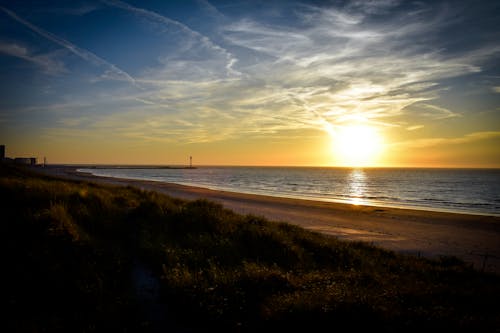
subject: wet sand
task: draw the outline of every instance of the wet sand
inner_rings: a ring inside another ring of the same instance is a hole
[[[217,202],[238,213],[262,216],[274,221],[282,221],[347,240],[368,242],[378,246],[398,252],[434,258],[441,256],[455,256],[474,265],[476,269],[500,273],[500,217],[496,216],[477,215],[382,207],[367,206],[276,197],[220,191],[168,183],[92,176],[91,174],[77,172],[75,167],[48,167],[41,170],[45,173],[71,179],[123,186],[132,186],[146,190],[156,191],[178,198],[192,200],[203,198]]]

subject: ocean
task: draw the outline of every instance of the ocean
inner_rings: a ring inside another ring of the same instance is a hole
[[[193,169],[139,168],[112,167],[108,168],[81,168],[80,171],[102,176],[175,183],[226,191],[294,198],[377,206],[409,208],[442,211],[489,215],[500,215],[500,169],[438,169],[416,168],[367,168],[363,169],[312,167],[220,167],[206,166]]]

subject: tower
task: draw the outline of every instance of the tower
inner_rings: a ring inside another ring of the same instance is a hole
[[[5,157],[5,145],[0,145],[0,161],[2,161]]]
[[[188,167],[192,168],[192,156],[190,156],[190,166]]]

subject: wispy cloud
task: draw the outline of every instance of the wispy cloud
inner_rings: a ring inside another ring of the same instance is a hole
[[[409,131],[413,131],[418,130],[424,128],[424,125],[412,125],[414,126],[410,126],[406,128]]]
[[[237,46],[268,57],[259,57],[258,62],[247,61],[247,66],[239,66],[251,77],[263,80],[267,89],[271,86],[282,93],[281,99],[289,97],[288,101],[311,111],[309,117],[317,117],[325,124],[339,125],[354,116],[381,124],[383,120],[408,113],[420,113],[424,109],[426,115],[439,120],[458,116],[457,113],[431,102],[437,98],[442,87],[439,83],[443,80],[481,71],[480,62],[493,56],[497,51],[486,46],[452,57],[437,50],[428,44],[418,47],[410,41],[424,38],[431,31],[445,25],[448,20],[445,13],[436,12],[433,17],[421,16],[416,10],[403,18],[395,16],[382,23],[369,21],[367,15],[387,10],[397,5],[399,1],[371,1],[367,2],[352,2],[350,8],[359,7],[364,9],[356,12],[349,10],[317,8],[309,5],[300,15],[303,23],[301,27],[265,24],[248,18],[235,22],[224,27],[226,41]],[[425,8],[419,8],[419,12],[425,12]]]
[[[57,59],[57,52],[53,52],[46,54],[34,54],[30,52],[27,48],[19,44],[13,43],[6,43],[0,42],[0,53],[6,54],[13,57],[19,58],[32,63],[40,67],[45,74],[55,75],[68,72],[63,62]]]
[[[104,4],[132,12],[154,22],[160,23],[169,27],[175,27],[184,33],[192,37],[205,48],[216,52],[220,54],[224,57],[226,62],[225,67],[228,75],[238,75],[239,73],[233,69],[233,67],[237,60],[230,52],[216,44],[209,38],[190,28],[186,25],[178,21],[169,18],[153,11],[146,9],[133,6],[125,2],[117,0],[101,0]],[[174,65],[181,66],[182,70],[186,68],[182,62]]]
[[[384,13],[388,10],[400,4],[402,0],[355,0],[348,3],[348,8],[358,11],[360,11],[371,14],[377,14]]]
[[[447,119],[449,118],[460,117],[461,115],[448,109],[430,104],[424,103],[416,103],[413,106],[414,110],[416,110],[420,116],[423,116],[438,120]]]
[[[71,2],[63,3],[61,6],[51,7],[46,6],[42,9],[40,9],[41,12],[54,14],[65,15],[71,15],[80,16],[85,15],[98,10],[100,6],[94,3],[86,2],[80,3],[72,1]]]
[[[110,78],[128,81],[133,84],[136,85],[135,79],[126,72],[89,51],[81,48],[64,39],[57,36],[33,24],[22,18],[12,11],[2,7],[0,7],[6,14],[19,23],[25,26],[41,36],[57,44],[84,60],[96,66],[102,66],[106,68],[108,73],[112,73],[114,75],[108,75],[107,78]]]
[[[207,0],[198,0],[196,1],[203,10],[211,17],[217,20],[227,20],[226,16],[221,13],[218,9]]]
[[[404,148],[406,149],[411,148],[425,148],[448,145],[453,145],[469,143],[477,141],[485,140],[489,139],[500,138],[500,131],[484,131],[478,132],[469,133],[461,137],[445,138],[441,137],[433,138],[427,138],[408,141],[400,142],[392,144],[393,147]]]
[[[141,104],[140,109],[129,109],[129,119],[140,113],[133,126],[123,120],[124,110],[108,116],[106,123],[122,126],[126,135],[173,142],[206,142],[238,137],[279,136],[288,131],[310,129],[330,132],[353,121],[363,120],[378,126],[398,126],[395,120],[411,113],[438,121],[461,115],[434,103],[443,88],[441,80],[481,71],[480,63],[496,53],[489,45],[451,56],[429,45],[417,46],[410,41],[424,37],[447,23],[447,13],[437,12],[430,17],[422,14],[429,10],[422,5],[404,17],[394,16],[383,22],[373,22],[368,19],[371,14],[384,12],[398,5],[397,1],[352,2],[347,8],[323,8],[302,5],[296,16],[301,20],[299,26],[262,23],[249,16],[232,22],[226,20],[220,30],[226,44],[224,48],[184,24],[149,10],[133,6],[121,1],[103,0],[107,5],[129,11],[149,20],[180,31],[187,36],[186,49],[211,56],[196,62],[185,54],[159,56],[161,66],[144,71],[139,81],[149,86],[148,90],[124,98],[133,98]],[[422,128],[423,124],[410,124],[402,121],[400,126],[413,131]],[[239,56],[237,69],[242,75],[227,76],[236,61],[236,52]],[[221,68],[225,68],[225,75],[221,75]],[[237,52],[242,48],[248,52]]]
[[[79,133],[111,132],[115,135],[138,140],[183,143],[206,142],[236,138],[266,137],[270,139],[296,135],[298,130],[310,133],[331,132],[351,122],[362,121],[378,126],[399,127],[403,130],[416,131],[426,126],[428,121],[437,123],[453,117],[460,117],[461,113],[439,104],[439,98],[451,80],[465,75],[481,73],[484,63],[498,56],[500,49],[493,44],[479,43],[473,47],[448,52],[439,38],[439,31],[455,18],[455,12],[436,10],[427,3],[410,3],[411,10],[398,11],[393,15],[385,15],[402,3],[394,0],[352,1],[339,8],[291,3],[287,10],[293,13],[294,20],[267,20],[250,11],[232,18],[229,11],[222,13],[208,1],[197,1],[201,8],[217,25],[210,32],[196,29],[152,10],[117,0],[102,0],[100,4],[116,15],[119,9],[135,15],[126,15],[126,19],[145,21],[154,26],[155,41],[175,44],[152,55],[153,61],[136,70],[136,78],[94,54],[36,26],[9,10],[1,8],[10,17],[42,36],[92,64],[104,68],[101,79],[129,81],[146,88],[104,92],[93,99],[89,110],[106,109],[105,113],[82,117],[81,112],[75,112],[75,121],[64,118],[64,125],[87,129]],[[477,132],[458,139],[434,138],[417,141],[412,145],[428,145],[467,142],[490,136],[492,132]],[[50,64],[45,64],[21,45],[5,44],[0,51],[48,68]],[[494,81],[492,91],[500,92]]]

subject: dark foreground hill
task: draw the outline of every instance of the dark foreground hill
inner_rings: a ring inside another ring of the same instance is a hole
[[[154,332],[191,332],[206,331],[233,332],[278,331],[301,332],[323,328],[329,330],[372,330],[389,332],[428,331],[496,332],[500,327],[500,276],[476,271],[455,258],[442,258],[437,261],[400,255],[361,243],[345,242],[284,223],[274,223],[255,216],[241,216],[208,201],[184,201],[128,187],[112,187],[80,182],[73,182],[40,176],[23,169],[0,166],[0,195],[2,223],[3,273],[4,331],[9,332]]]

